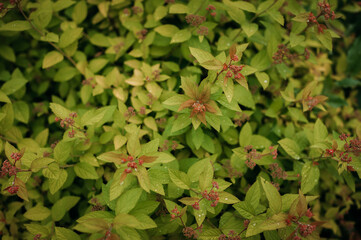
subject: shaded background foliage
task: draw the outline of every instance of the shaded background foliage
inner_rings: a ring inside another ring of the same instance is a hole
[[[360,145],[357,141],[361,136],[360,89],[361,59],[360,15],[361,7],[359,1],[241,1],[185,1],[157,0],[135,1],[120,0],[54,1],[49,0],[29,1],[10,0],[0,3],[0,80],[2,84],[0,92],[0,147],[2,154],[2,196],[0,202],[0,229],[3,239],[182,239],[187,237],[198,239],[312,239],[327,238],[358,239],[360,226],[360,176],[361,172]],[[329,4],[336,17],[325,17],[325,4]],[[346,151],[353,160],[344,158]],[[310,235],[303,228],[312,229]],[[312,23],[311,11],[316,18]]]

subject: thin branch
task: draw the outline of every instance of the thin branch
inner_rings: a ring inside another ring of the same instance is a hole
[[[2,139],[9,142],[17,144],[17,142],[7,138],[1,135],[0,134],[0,139]]]
[[[274,1],[269,7],[262,11],[256,14],[255,15],[250,21],[251,24],[256,18],[269,10],[278,0],[274,0]],[[241,33],[242,32],[242,28],[240,28],[238,32],[232,40],[233,41],[238,38],[238,37]]]
[[[17,8],[18,8],[20,12],[26,20],[27,21],[28,21],[32,28],[33,29],[37,32],[43,37],[45,37],[44,33],[33,24],[32,22],[24,12],[21,6],[20,0],[17,4]],[[56,45],[53,43],[49,41],[46,41],[51,45],[60,53],[72,63],[75,67],[77,70],[77,65],[75,61],[62,50]]]

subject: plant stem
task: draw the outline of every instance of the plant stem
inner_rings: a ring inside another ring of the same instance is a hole
[[[26,20],[27,21],[28,21],[32,28],[37,32],[43,37],[45,37],[44,33],[34,25],[28,17],[24,12],[21,6],[20,0],[17,4],[17,6],[20,12]],[[75,61],[62,50],[56,45],[53,43],[49,41],[46,41],[52,46],[60,53],[72,63],[77,70],[77,65]]]
[[[269,10],[278,0],[274,0],[274,1],[269,7],[262,11],[256,14],[255,15],[250,21],[251,24],[256,18]],[[242,30],[242,28],[240,28],[238,32],[235,36],[236,37],[233,37],[232,41],[236,41],[234,40],[241,34]]]

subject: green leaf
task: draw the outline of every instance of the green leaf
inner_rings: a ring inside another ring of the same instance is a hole
[[[301,183],[301,192],[305,194],[312,190],[318,183],[320,175],[320,172],[317,166],[313,165],[314,164],[310,161],[306,163],[303,165],[301,175],[302,176]]]
[[[55,235],[57,240],[70,240],[68,239],[77,240],[81,240],[81,238],[73,231],[69,229],[61,227],[55,227]]]
[[[254,217],[253,217],[248,225],[248,227],[246,233],[246,237],[250,237],[260,233],[263,232],[263,229],[259,227],[262,223],[266,221],[266,217],[263,215],[259,215]]]
[[[184,5],[185,4],[176,3],[175,4],[171,4],[170,6],[169,13],[172,14],[187,14],[189,11],[188,6]]]
[[[297,108],[294,108],[290,107],[288,108],[289,114],[293,120],[302,122],[307,123],[308,121],[306,117],[304,115],[303,111],[301,109]]]
[[[60,118],[63,119],[67,118],[71,112],[71,111],[59,104],[55,103],[50,103],[50,108],[55,115]]]
[[[251,204],[247,202],[243,201],[240,202],[233,205],[233,206],[241,216],[247,219],[251,219],[253,218],[255,214],[255,210]]]
[[[59,43],[59,47],[63,48],[67,47],[73,43],[82,36],[83,28],[68,28],[68,29],[64,31],[60,37]]]
[[[219,195],[219,201],[220,203],[233,204],[238,203],[240,200],[238,198],[231,194],[227,192],[220,192]]]
[[[301,159],[300,158],[300,152],[301,152],[300,148],[297,143],[293,140],[291,139],[285,138],[283,139],[278,141],[278,142],[281,146],[286,152],[288,154],[293,158],[297,160]]]
[[[138,137],[139,133],[139,128],[135,128],[129,135],[127,145],[127,150],[129,154],[130,155],[134,157],[140,156],[139,155],[141,151],[141,147],[140,142]]]
[[[242,24],[242,28],[243,30],[246,34],[249,39],[253,34],[255,34],[256,33],[258,29],[258,25],[254,23],[252,23],[246,22]]]
[[[0,90],[0,102],[9,103],[11,103],[10,99],[8,97],[4,92]]]
[[[60,68],[54,77],[54,81],[59,82],[63,82],[71,80],[72,78],[78,74],[78,70],[75,68],[70,66],[67,66]]]
[[[210,161],[209,160],[205,162],[205,165],[202,172],[199,176],[199,186],[202,191],[207,189],[207,188],[212,186],[213,175],[214,175],[213,167]]]
[[[79,1],[74,7],[72,14],[72,17],[75,23],[79,24],[83,22],[85,20],[87,16],[87,12],[88,8],[86,2],[87,1]]]
[[[190,39],[191,37],[191,32],[187,29],[183,29],[177,32],[173,35],[170,43],[172,44],[173,43],[179,43],[184,42]]]
[[[45,35],[40,37],[41,42],[42,41],[49,42],[53,42],[58,43],[59,41],[59,36],[57,34],[49,32],[48,32],[46,33],[45,34]]]
[[[77,204],[80,199],[80,197],[72,196],[66,196],[56,201],[51,210],[52,219],[55,221],[59,221],[64,217],[67,212]]]
[[[23,31],[31,29],[31,26],[29,22],[24,20],[17,20],[5,24],[1,26],[0,27],[0,31]]]
[[[234,97],[237,101],[240,104],[246,107],[253,109],[255,108],[255,103],[252,95],[249,90],[237,84],[234,89]]]
[[[145,167],[141,166],[138,166],[137,170],[134,174],[137,176],[139,184],[145,191],[149,193],[150,191],[150,182],[149,178],[148,173]]]
[[[137,219],[136,217],[129,214],[121,213],[119,214],[117,214],[113,221],[115,229],[120,227],[125,226],[136,228],[141,224]]]
[[[248,190],[245,197],[245,202],[249,205],[253,206],[254,209],[256,209],[258,208],[261,196],[261,187],[259,183],[259,181],[256,181]]]
[[[11,80],[6,82],[2,85],[1,90],[2,91],[7,95],[10,95],[14,93],[23,87],[28,81],[22,75],[20,71],[14,70],[16,71],[20,74],[13,74],[13,76]]]
[[[206,112],[206,119],[207,123],[209,123],[218,133],[220,130],[220,124],[221,122],[219,116]]]
[[[53,51],[49,52],[45,55],[43,60],[42,67],[43,69],[48,68],[62,61],[63,61],[64,57],[62,54],[57,51]]]
[[[129,213],[136,205],[143,191],[143,189],[139,188],[134,188],[127,191],[123,194],[121,195],[117,201],[116,208],[115,210],[116,214],[123,213]]]
[[[296,35],[295,33],[291,33],[290,36],[290,44],[292,48],[298,45],[304,41],[305,40],[305,36],[301,35]]]
[[[236,6],[241,9],[246,11],[256,13],[256,8],[252,3],[245,1],[237,1],[236,3],[235,1],[235,6]]]
[[[176,132],[185,128],[189,126],[191,123],[192,122],[190,116],[189,118],[189,114],[180,114],[174,122],[172,128],[171,132]]]
[[[282,199],[280,194],[276,188],[269,182],[262,178],[261,179],[261,183],[266,194],[266,196],[269,202],[269,205],[270,209],[273,213],[274,214],[280,213],[282,208]]]
[[[168,12],[168,7],[163,6],[159,6],[155,9],[154,13],[154,17],[156,21],[159,21],[160,20],[166,16],[167,16]]]
[[[139,223],[136,227],[136,229],[140,229],[144,230],[147,229],[156,228],[157,226],[157,225],[148,215],[142,214],[134,214]]]
[[[214,228],[212,229],[207,229],[202,231],[199,237],[199,239],[204,240],[218,240],[220,235],[223,233],[218,229]]]
[[[78,219],[79,224],[72,228],[80,232],[91,233],[95,233],[108,230],[110,225],[105,219],[101,218],[87,218],[83,219]]]
[[[314,143],[317,143],[325,141],[328,135],[328,131],[326,126],[323,124],[322,119],[321,121],[318,117],[314,126]]]
[[[316,36],[320,42],[321,42],[324,47],[325,47],[330,51],[332,51],[332,37],[329,31],[328,30],[324,30],[324,31],[325,32],[316,34]]]
[[[66,170],[62,169],[61,169],[57,178],[50,178],[49,181],[49,190],[51,194],[55,194],[58,190],[60,190],[62,186],[63,186],[66,181],[68,177],[68,174]]]
[[[59,164],[57,163],[52,163],[50,164],[49,164],[47,168],[44,168],[42,172],[44,176],[48,178],[52,178],[54,179],[59,177],[60,171]]]
[[[269,75],[267,73],[263,72],[256,72],[255,74],[259,83],[260,83],[264,90],[265,89],[268,87],[270,80]]]
[[[170,178],[173,183],[179,187],[183,189],[190,189],[190,181],[188,176],[186,173],[173,169],[168,169]]]
[[[196,149],[199,149],[200,148],[202,144],[204,139],[204,135],[203,131],[201,127],[198,128],[196,130],[193,128],[192,127],[191,133],[192,141]]]
[[[30,220],[35,221],[41,221],[47,218],[51,213],[49,209],[43,206],[39,205],[38,205],[34,207],[29,209],[24,213],[24,217]]]
[[[205,68],[209,70],[220,70],[224,64],[221,62],[217,59],[210,53],[201,49],[193,48],[194,47],[189,47],[189,49],[193,57],[195,57],[198,62]]]
[[[30,111],[29,107],[27,103],[23,101],[18,101],[13,104],[14,111],[14,115],[15,119],[26,124],[28,123],[30,115]]]
[[[32,234],[37,235],[35,234],[40,234],[45,237],[49,235],[49,230],[47,229],[48,228],[39,224],[32,223],[30,224],[24,224],[24,225],[26,229],[26,230]]]
[[[251,126],[248,121],[242,128],[240,132],[239,139],[239,143],[241,147],[244,147],[250,145],[251,141],[252,131]]]
[[[79,162],[81,163],[77,163],[74,167],[74,170],[77,176],[84,179],[98,179],[99,177],[95,169],[92,165],[89,164],[84,162]]]
[[[36,172],[47,166],[51,163],[55,161],[54,159],[50,158],[42,157],[44,158],[38,158],[34,160],[31,162],[31,166],[30,169],[34,172]]]
[[[94,125],[99,125],[110,120],[116,108],[115,106],[105,106],[107,107],[102,107],[98,109],[93,109],[88,111],[84,114],[82,115],[81,120],[81,125],[87,126]]]
[[[55,160],[59,163],[66,163],[66,162],[70,155],[72,149],[73,143],[71,142],[66,142],[63,140],[61,140],[56,146],[54,149],[54,156]]]
[[[6,45],[0,45],[0,56],[7,60],[11,62],[15,62],[16,61],[16,57],[13,49],[10,47]]]
[[[155,28],[154,31],[165,37],[169,37],[170,38],[174,36],[179,30],[179,28],[174,25],[166,24],[164,25],[162,25]]]

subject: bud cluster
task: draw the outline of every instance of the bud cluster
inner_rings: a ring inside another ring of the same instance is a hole
[[[273,55],[273,63],[276,64],[280,64],[286,61],[287,60],[291,62],[298,58],[300,56],[296,53],[294,53],[292,54],[286,45],[282,44],[280,44],[279,43],[277,52]]]
[[[306,103],[310,111],[317,105],[321,102],[320,101],[317,97],[308,96],[306,99]]]
[[[95,88],[96,84],[91,82],[95,79],[93,77],[89,77],[91,78],[88,78],[82,81],[82,85],[91,85],[92,88]]]
[[[206,17],[192,14],[185,16],[185,18],[186,22],[192,26],[198,27],[200,25],[204,22],[206,21]]]
[[[243,113],[242,114],[239,118],[234,119],[234,123],[238,126],[239,126],[239,127],[243,125],[244,122],[249,121],[250,117],[247,114]],[[240,114],[239,112],[235,113],[239,116]]]
[[[211,16],[215,17],[216,15],[216,11],[215,13],[216,8],[212,5],[207,5],[209,6],[205,9],[210,13]]]
[[[277,164],[279,163],[274,163],[270,165],[271,175],[274,178],[282,179],[286,179],[287,177],[287,173]]]
[[[212,201],[211,206],[212,207],[216,207],[219,201],[219,193],[213,190],[211,190],[208,194],[207,190],[204,190],[202,193],[202,197],[207,200],[210,201]]]
[[[305,224],[299,224],[298,227],[299,232],[302,237],[306,237],[311,234],[312,234],[312,232],[316,230],[316,226],[315,225]]]
[[[184,227],[182,231],[184,236],[187,238],[192,239],[190,238],[197,239],[198,239],[198,233],[191,227]]]
[[[10,186],[5,189],[6,190],[11,194],[14,194],[18,192],[19,188],[19,186],[14,184],[15,185]]]
[[[152,95],[154,94],[148,93],[147,94],[147,98],[148,96],[149,100],[147,104],[150,105],[152,105],[155,99],[156,101],[156,98]],[[149,80],[150,82],[150,79]]]
[[[0,14],[3,10],[7,9],[9,9],[5,7],[4,3],[1,2],[0,5]],[[13,6],[17,4],[20,0],[9,0],[10,5],[14,5]]]
[[[337,157],[338,161],[349,164],[352,160],[352,154],[358,157],[361,153],[361,142],[358,138],[352,139],[348,141],[348,139],[350,136],[350,134],[346,134],[344,133],[339,136],[340,140],[344,141],[345,142],[343,147],[344,149],[343,151],[337,150],[337,145],[335,141],[331,149],[326,149],[325,152],[325,156],[328,157]],[[351,171],[355,171],[353,167],[349,165],[348,164],[347,169],[347,170]]]
[[[138,14],[143,13],[143,9],[141,7],[137,6],[133,6],[132,9],[133,13],[137,15]]]
[[[201,102],[197,100],[197,101],[193,103],[191,107],[192,107],[193,111],[192,109],[193,114],[196,114],[201,113],[206,111],[206,109],[205,105]]]
[[[297,217],[293,215],[288,215],[288,217],[285,221],[287,226],[289,226],[293,224],[293,223],[297,225],[296,231],[297,229],[298,231],[298,232],[302,237],[306,237],[313,233],[316,229],[316,225],[299,222],[299,220],[301,216]],[[303,216],[308,216],[306,217],[310,218],[314,215],[312,214],[310,207]],[[301,239],[298,235],[297,237],[297,233],[295,230],[296,235],[291,239],[296,240],[300,240]]]
[[[136,115],[136,112],[134,108],[132,107],[128,107],[127,112],[124,113],[124,116],[129,119],[131,117]]]
[[[17,170],[16,166],[13,166],[10,162],[9,160],[5,160],[3,163],[1,170],[0,178],[1,177],[3,177],[7,175],[11,176],[15,176],[17,174]]]
[[[129,155],[129,156],[125,157],[127,158],[122,158],[121,161],[123,164],[127,163],[127,168],[123,171],[126,173],[131,173],[133,169],[136,170],[138,166],[139,165],[143,165],[144,161],[142,159],[134,158],[134,157]]]
[[[273,159],[276,159],[278,155],[277,149],[275,149],[272,145],[271,147],[270,145],[269,150],[271,150],[271,153],[270,153],[273,157]]]
[[[163,152],[169,150],[169,140],[164,140],[164,142],[162,146],[158,148],[158,151]],[[178,146],[178,143],[177,142],[173,140],[171,143],[171,148],[172,150],[176,150]]]
[[[197,34],[201,36],[205,36],[208,35],[209,30],[208,27],[202,26],[200,26],[197,31]]]
[[[221,240],[239,240],[243,239],[235,232],[236,231],[230,230],[227,235],[224,234],[220,235],[218,239]]]
[[[68,115],[70,116],[64,119],[58,118],[60,117],[55,117],[55,122],[59,122],[60,120],[60,126],[63,128],[71,128],[71,131],[68,132],[68,136],[71,138],[73,138],[75,135],[76,131],[73,129],[74,127],[75,122],[74,119],[75,118],[77,117],[77,113],[73,112]]]
[[[261,159],[262,155],[259,153],[258,153],[256,149],[253,149],[253,147],[249,145],[244,148],[247,153],[246,157],[246,161],[245,162],[247,166],[251,169],[253,169],[256,165],[256,163],[252,160],[257,160]]]
[[[327,30],[327,28],[324,24],[320,24],[317,19],[319,18],[317,17],[323,16],[326,21],[330,19],[334,20],[336,16],[335,15],[334,11],[332,11],[329,4],[324,1],[318,3],[318,8],[319,6],[320,12],[319,14],[316,18],[312,12],[310,13],[309,14],[307,21],[309,25],[317,25],[318,33],[323,33],[326,28]]]
[[[36,234],[33,238],[33,240],[40,240],[42,235],[40,234]]]
[[[219,197],[219,193],[213,190],[215,187],[215,189],[219,189],[219,186],[217,182],[213,181],[212,183],[212,187],[209,193],[207,190],[205,190],[201,193],[202,197],[201,199],[200,199],[192,205],[193,209],[198,210],[200,209],[199,202],[204,199],[205,199],[212,202],[211,205],[211,207],[216,207],[218,203],[220,198]]]
[[[327,1],[323,0],[325,1],[321,2],[318,3],[318,8],[319,6],[321,13],[319,14],[324,16],[325,20],[329,20],[331,18],[333,20],[334,20],[336,16],[335,15],[334,11],[331,10],[330,6],[331,5],[325,2]]]
[[[148,32],[148,30],[147,29],[143,29],[137,32],[136,33],[136,37],[141,40],[144,40]]]
[[[177,218],[177,217],[181,217],[180,214],[179,209],[178,211],[177,206],[175,206],[174,209],[171,210],[172,214],[171,212],[171,220],[173,220]]]

